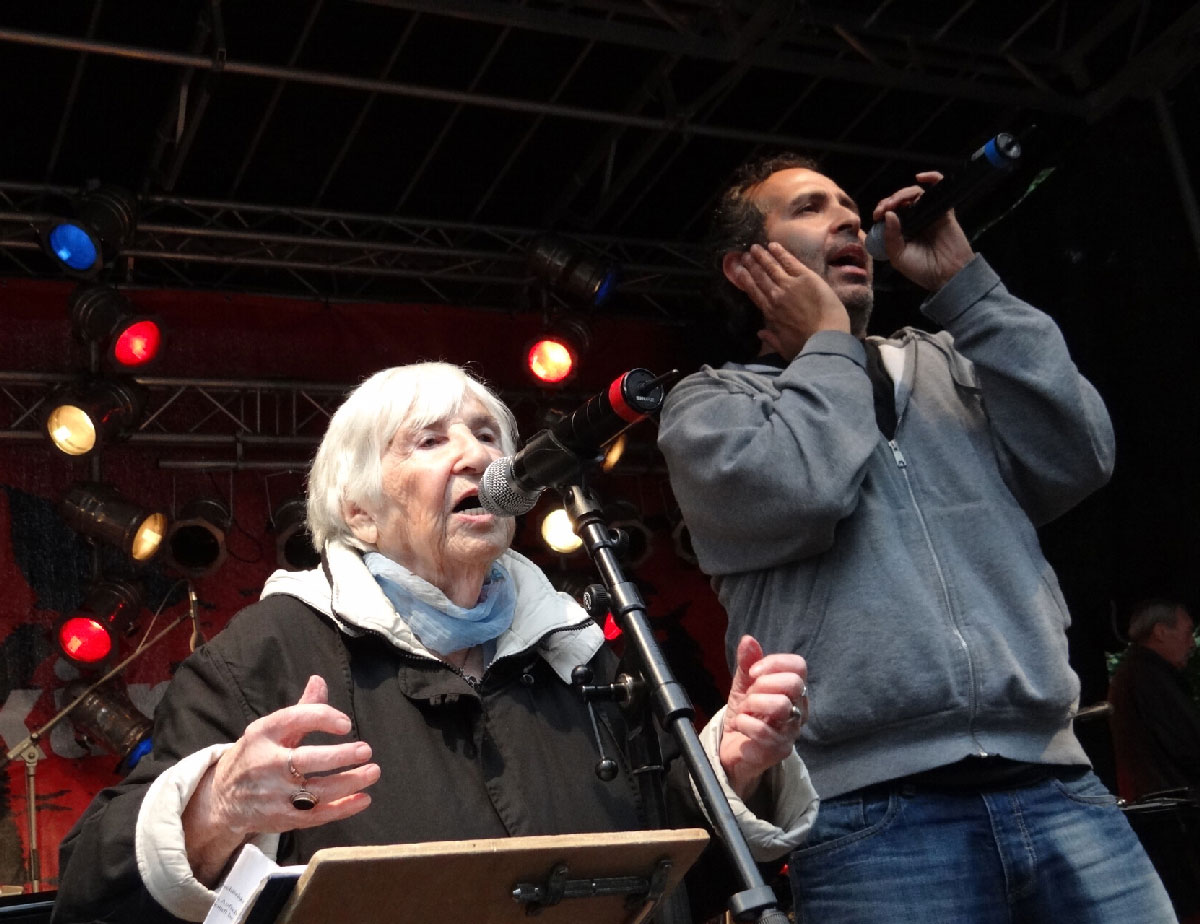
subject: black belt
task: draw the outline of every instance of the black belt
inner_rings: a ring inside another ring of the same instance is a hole
[[[963,791],[980,791],[1021,788],[1036,785],[1052,778],[1068,780],[1078,777],[1089,770],[1087,766],[1028,763],[997,756],[979,757],[970,756],[956,762],[889,781],[889,785],[909,785],[928,790]]]

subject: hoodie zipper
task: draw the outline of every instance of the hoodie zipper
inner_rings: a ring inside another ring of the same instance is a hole
[[[989,756],[976,737],[974,727],[978,704],[977,700],[975,671],[970,650],[955,618],[948,587],[939,557],[936,551],[928,525],[916,496],[908,470],[908,463],[894,437],[887,441],[898,469],[901,473],[924,537],[927,548],[932,558],[950,625],[965,657],[968,669],[969,691],[969,709],[968,732],[978,752],[977,756],[985,757]],[[897,432],[901,423],[897,420]]]

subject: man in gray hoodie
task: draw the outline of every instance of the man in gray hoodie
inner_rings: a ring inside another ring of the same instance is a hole
[[[1113,465],[1114,437],[1103,401],[1074,365],[1051,318],[1008,293],[949,212],[912,241],[903,239],[896,211],[920,198],[922,185],[907,186],[875,206],[888,255],[895,269],[931,293],[921,309],[943,332],[902,331],[887,340],[865,336],[872,305],[872,267],[858,210],[848,195],[810,161],[786,155],[746,167],[718,206],[714,252],[730,293],[731,315],[747,321],[759,354],[748,362],[703,369],[673,388],[663,409],[659,439],[695,549],[729,616],[729,644],[749,632],[770,649],[801,652],[809,662],[810,720],[797,746],[822,800],[817,822],[790,865],[799,919],[807,922],[1174,921],[1168,898],[1111,794],[1097,781],[1071,728],[1080,685],[1067,660],[1065,601],[1034,531],[1107,482]],[[924,172],[916,180],[927,185],[941,176]]]

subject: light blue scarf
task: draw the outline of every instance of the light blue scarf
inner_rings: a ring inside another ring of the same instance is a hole
[[[440,654],[447,654],[493,640],[511,626],[515,613],[516,594],[511,577],[505,568],[497,562],[493,562],[483,585],[479,601],[472,608],[464,608],[453,603],[437,588],[399,564],[377,552],[365,552],[362,560],[392,605],[426,647]]]

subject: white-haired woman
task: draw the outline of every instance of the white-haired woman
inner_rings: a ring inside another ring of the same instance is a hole
[[[613,676],[614,660],[592,620],[524,558],[509,549],[515,523],[483,512],[477,501],[479,479],[490,461],[516,448],[513,417],[496,395],[455,365],[429,363],[384,370],[360,385],[333,416],[309,475],[309,525],[324,560],[312,572],[275,572],[259,600],[179,668],[156,713],[155,750],[123,783],[100,794],[63,843],[56,920],[202,920],[214,898],[213,890],[243,844],[253,842],[283,863],[302,863],[321,847],[643,828],[634,781],[623,755],[616,780],[601,783],[593,771],[600,756],[584,702],[569,682],[573,667],[589,663],[601,679]],[[728,704],[704,736],[752,847],[762,859],[787,853],[810,824],[816,800],[792,747],[801,723],[793,706],[804,705],[804,662],[794,654],[769,655],[747,638]],[[605,753],[622,756],[623,728],[619,710],[600,707]],[[750,795],[770,809],[759,819],[744,806]]]

